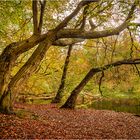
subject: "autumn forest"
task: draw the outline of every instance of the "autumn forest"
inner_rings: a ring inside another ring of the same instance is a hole
[[[140,59],[140,0],[0,0],[0,92],[0,139],[92,139],[117,139],[122,138],[127,139],[131,138],[136,139],[140,139]]]

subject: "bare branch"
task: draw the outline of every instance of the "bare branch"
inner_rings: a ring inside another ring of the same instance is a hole
[[[33,17],[28,18],[30,19],[26,19],[19,29],[12,34],[14,35],[16,34],[23,29],[31,20]]]
[[[103,37],[102,40],[104,47],[105,45],[104,49],[104,53],[105,53],[103,61],[103,63],[105,63],[106,58],[109,64],[109,60],[107,56],[107,51],[108,47],[109,47]]]
[[[134,50],[133,52],[134,44],[134,40],[131,32],[129,28],[128,26],[128,29],[131,40],[131,44],[130,53],[130,58],[133,58],[133,54]]]
[[[118,39],[118,36],[117,36],[114,43],[111,55],[111,62],[113,62],[113,58],[115,51]]]
[[[101,94],[101,96],[103,96],[103,92],[101,88],[102,80],[104,76],[104,71],[102,71],[102,74],[99,80],[99,91]]]

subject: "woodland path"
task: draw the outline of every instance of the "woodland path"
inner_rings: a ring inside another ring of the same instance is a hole
[[[17,111],[17,115],[8,115],[0,114],[0,139],[37,139],[121,139],[140,139],[140,117],[134,116],[133,114],[117,112],[104,110],[84,109],[77,109],[73,110],[59,109],[55,104],[41,105],[19,104],[15,104],[15,108]]]

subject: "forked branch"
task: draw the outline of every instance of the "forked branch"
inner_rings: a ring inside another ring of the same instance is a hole
[[[117,35],[122,31],[129,26],[130,21],[133,15],[135,9],[137,5],[137,1],[139,0],[135,0],[135,1],[131,7],[130,12],[129,11],[128,15],[125,20],[122,24],[115,28],[105,30],[101,31],[82,31],[78,29],[64,29],[59,31],[57,35],[57,38],[76,38],[89,39],[98,38],[105,37],[113,35]]]

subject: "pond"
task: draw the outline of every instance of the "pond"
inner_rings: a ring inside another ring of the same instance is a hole
[[[89,106],[92,108],[102,110],[113,110],[119,112],[125,112],[132,113],[138,115],[140,115],[140,101],[136,99],[137,100],[133,99],[120,99],[122,100],[118,99],[114,100],[115,99],[110,100],[104,99],[100,101],[93,101],[91,105]]]

